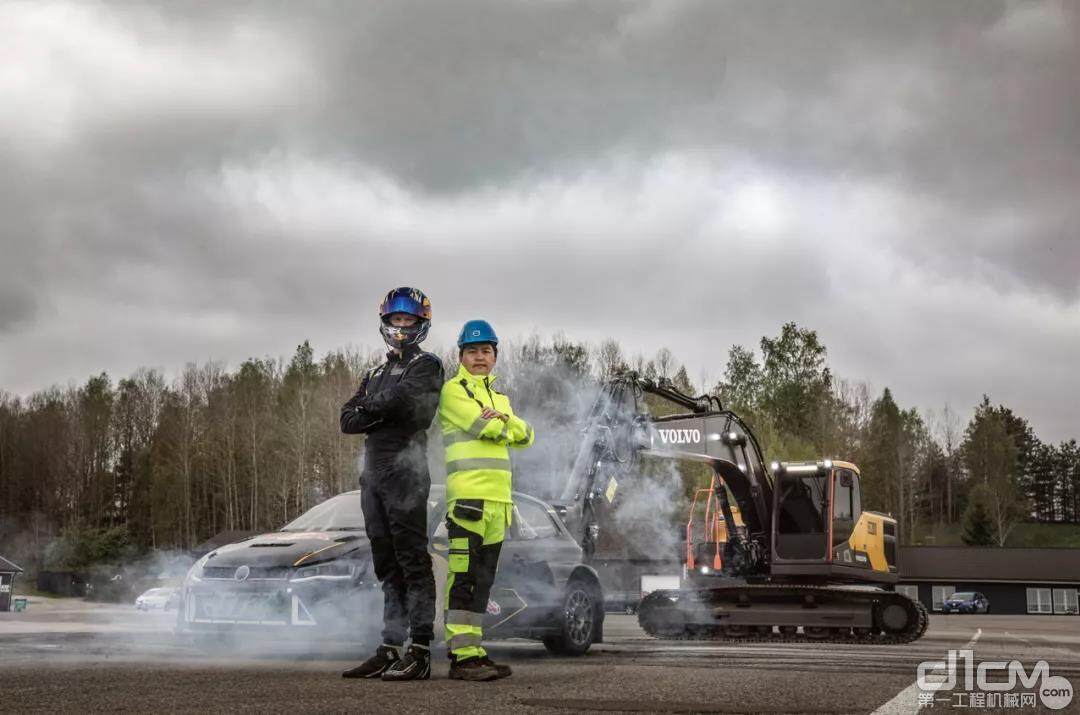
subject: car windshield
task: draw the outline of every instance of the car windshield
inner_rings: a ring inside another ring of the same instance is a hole
[[[143,595],[150,596],[159,596],[167,594],[168,589],[160,588],[156,588],[148,591]]]
[[[972,592],[960,592],[954,593],[951,597],[952,599],[961,600],[969,600],[975,597],[975,594]]]
[[[361,497],[359,493],[346,493],[331,498],[314,507],[284,527],[282,531],[294,532],[311,531],[356,531],[364,529],[364,520],[361,505]]]

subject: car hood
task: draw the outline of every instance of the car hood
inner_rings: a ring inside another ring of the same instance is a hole
[[[271,532],[219,548],[205,561],[205,566],[225,567],[245,565],[263,567],[284,566],[302,565],[324,562],[369,546],[367,538],[362,533],[334,531],[321,532]]]

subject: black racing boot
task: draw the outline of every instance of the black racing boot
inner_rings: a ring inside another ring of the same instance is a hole
[[[495,662],[485,655],[480,660],[486,665],[495,668],[497,674],[497,678],[501,679],[512,675],[512,670],[509,665],[499,664]]]
[[[431,666],[430,648],[420,645],[412,644],[399,661],[382,673],[382,681],[426,680],[430,678]]]
[[[457,679],[469,681],[491,681],[501,677],[495,665],[485,658],[474,657],[462,660],[453,659],[449,671],[449,679]]]
[[[375,654],[356,667],[344,672],[342,676],[346,678],[379,678],[392,666],[400,662],[400,646],[395,647],[383,643],[378,648]]]

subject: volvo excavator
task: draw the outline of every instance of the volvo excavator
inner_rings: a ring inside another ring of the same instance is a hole
[[[587,418],[581,447],[559,504],[563,517],[582,545],[587,560],[594,557],[617,503],[619,485],[640,477],[640,463],[660,460],[704,465],[706,487],[694,494],[680,556],[684,566],[680,589],[653,590],[638,605],[639,623],[648,634],[660,638],[753,641],[802,641],[883,644],[911,642],[921,637],[929,624],[925,606],[893,590],[898,579],[896,519],[861,508],[860,471],[853,463],[830,460],[765,464],[759,443],[748,425],[713,396],[692,397],[676,390],[669,381],[649,379],[624,371],[605,383]],[[679,410],[676,414],[654,415],[660,405]],[[704,524],[696,520],[704,504]]]

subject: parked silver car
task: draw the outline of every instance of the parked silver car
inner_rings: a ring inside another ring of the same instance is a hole
[[[161,587],[149,589],[136,598],[135,603],[136,609],[145,611],[156,610],[173,610],[178,608],[180,601],[180,591],[176,588],[166,588]]]

